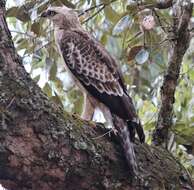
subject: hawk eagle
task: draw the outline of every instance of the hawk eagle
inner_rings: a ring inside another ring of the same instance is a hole
[[[134,130],[136,130],[141,142],[144,142],[145,136],[141,125],[137,115],[131,98],[128,94],[121,71],[116,61],[104,47],[86,31],[82,27],[79,21],[76,11],[65,6],[61,7],[50,7],[40,16],[46,17],[52,20],[54,24],[55,41],[64,60],[66,69],[70,74],[79,88],[80,88],[84,95],[84,109],[82,115],[84,119],[88,120],[92,119],[95,107],[99,107],[104,114],[106,120],[115,126],[121,141],[128,163],[132,170],[136,170],[136,165],[134,152],[132,143],[130,142],[134,140],[135,133]]]

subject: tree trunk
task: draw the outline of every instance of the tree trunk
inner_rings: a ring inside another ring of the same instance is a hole
[[[0,182],[4,187],[14,190],[25,190],[29,189],[38,190],[50,190],[54,189],[61,190],[109,190],[152,189],[156,190],[163,189],[192,189],[191,185],[191,181],[187,173],[184,169],[170,153],[163,149],[155,146],[142,145],[137,142],[135,146],[139,170],[139,177],[133,177],[131,176],[121,149],[116,140],[108,136],[104,136],[100,138],[94,138],[102,135],[104,129],[100,127],[94,127],[92,123],[83,121],[76,116],[68,114],[49,100],[37,85],[26,72],[19,57],[16,52],[4,16],[4,4],[2,0],[0,3]]]
[[[169,139],[169,128],[171,128],[173,124],[173,105],[175,102],[175,93],[178,82],[179,77],[183,58],[189,46],[191,38],[189,29],[189,25],[193,10],[193,3],[189,0],[182,1],[177,1],[174,5],[172,9],[173,19],[173,27],[172,38],[170,41],[169,57],[168,62],[168,67],[164,77],[160,92],[161,96],[161,105],[159,111],[158,118],[155,130],[153,134],[153,143],[156,145],[162,145],[167,147]],[[164,1],[169,5],[172,4],[173,0]]]

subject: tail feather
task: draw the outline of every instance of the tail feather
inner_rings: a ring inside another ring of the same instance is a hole
[[[120,135],[123,140],[122,142],[124,151],[125,152],[125,156],[129,166],[132,170],[133,173],[136,174],[137,174],[138,168],[137,170],[137,165],[136,158],[134,150],[134,146],[130,139],[130,134],[127,126],[126,125],[121,129],[121,133]]]
[[[130,133],[131,137],[131,141],[134,142],[135,136],[135,129],[136,131],[138,136],[141,143],[144,143],[145,141],[145,136],[144,131],[140,122],[139,123],[131,121],[127,121],[128,126]]]
[[[137,171],[137,166],[135,153],[134,150],[134,146],[130,138],[134,134],[130,134],[130,131],[128,127],[128,124],[121,119],[117,116],[114,116],[114,125],[117,131],[118,131],[118,135],[121,142],[122,148],[123,146],[123,152],[124,150],[126,160],[130,169],[131,169],[130,172],[136,175],[138,170]]]

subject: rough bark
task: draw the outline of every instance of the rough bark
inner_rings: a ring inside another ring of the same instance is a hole
[[[153,135],[153,140],[154,144],[159,145],[164,144],[166,147],[168,139],[168,129],[172,126],[173,112],[173,105],[175,101],[174,95],[175,95],[176,86],[178,85],[178,81],[180,73],[181,66],[184,55],[189,46],[190,40],[189,23],[192,15],[193,5],[190,0],[185,0],[179,1],[173,6],[173,23],[172,32],[173,38],[171,41],[171,48],[169,52],[169,56],[168,67],[166,74],[164,76],[163,83],[160,91],[161,97],[161,104],[158,116],[158,119],[155,131]],[[169,2],[171,1],[166,1]]]
[[[154,2],[153,0],[153,3],[149,3],[145,1],[144,4],[142,1],[140,6],[139,4],[139,8],[142,9],[147,9],[145,8],[152,9],[156,8],[159,9],[167,9],[171,7],[172,7],[175,2],[172,0],[167,0],[163,1],[156,1]]]
[[[29,76],[26,72],[19,57],[16,52],[4,17],[4,4],[1,0],[0,5],[0,182],[4,187],[14,190],[25,190],[29,189],[38,190],[49,190],[53,189],[62,190],[110,190],[151,189],[155,190],[164,189],[183,189],[184,186],[192,190],[190,178],[187,173],[171,154],[164,149],[137,143],[135,147],[139,169],[139,177],[132,179],[120,147],[116,140],[107,136],[99,138],[93,138],[102,134],[104,130],[100,128],[93,127],[93,124],[81,120],[76,116],[64,112],[61,108],[50,102],[33,80]]]

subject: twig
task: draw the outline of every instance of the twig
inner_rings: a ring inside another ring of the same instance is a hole
[[[110,130],[103,134],[99,136],[91,138],[94,139],[98,139],[103,137],[107,135],[108,134],[110,134],[113,130],[114,129],[110,129]]]
[[[87,22],[93,18],[102,11],[105,7],[105,5],[97,11],[91,16],[82,22],[82,24],[86,23]]]
[[[16,33],[28,36],[28,37],[35,38],[35,36],[28,34],[30,33],[18,31],[12,30],[9,31],[12,33]]]
[[[26,57],[32,55],[30,54],[34,55],[35,52],[36,51],[40,51],[40,50],[53,42],[53,40],[52,40],[47,43],[43,45],[39,48],[35,50],[34,51],[34,52],[25,54],[22,58],[24,59]]]
[[[139,32],[138,32],[131,38],[126,42],[128,43],[132,41],[140,35],[143,34],[140,30]]]
[[[157,19],[160,26],[165,33],[166,33],[166,29],[163,25],[161,21],[160,17],[157,13],[155,9],[153,9],[153,13],[154,13]]]
[[[79,17],[92,10],[104,5],[104,3],[101,3],[101,4],[93,6],[85,10],[77,16],[79,16]]]
[[[106,6],[118,0],[112,0],[111,2],[107,3],[101,3],[97,5],[95,5],[85,10],[81,13],[78,15],[81,16],[88,12],[101,6]]]
[[[55,41],[53,40],[52,40],[47,43],[43,45],[39,48],[34,51],[38,51],[45,47],[49,45],[53,42]]]
[[[91,16],[82,22],[82,24],[86,23],[87,22],[93,18],[99,13],[107,6],[116,1],[118,0],[113,0],[108,3],[102,3],[98,5],[92,7],[86,10],[82,13],[78,16],[80,16],[89,11],[99,7],[102,6],[102,7]]]

